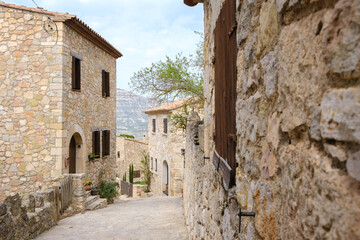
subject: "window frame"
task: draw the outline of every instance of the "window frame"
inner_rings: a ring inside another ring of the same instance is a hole
[[[81,61],[82,59],[77,56],[74,56],[72,53],[72,91],[81,91]]]
[[[163,133],[166,134],[168,133],[168,120],[169,119],[165,118],[163,120]]]
[[[100,156],[100,130],[93,130],[92,133],[92,152],[95,156],[95,158],[99,158]]]
[[[109,156],[110,154],[110,130],[105,129],[103,130],[102,131],[102,157]]]
[[[156,120],[154,117],[152,120],[152,133],[156,133]]]
[[[102,96],[105,98],[110,97],[110,81],[109,72],[103,69],[102,72]]]

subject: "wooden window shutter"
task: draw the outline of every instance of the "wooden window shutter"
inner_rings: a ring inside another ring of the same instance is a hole
[[[235,108],[236,100],[236,58],[237,54],[236,37],[236,8],[234,0],[226,0],[221,11],[217,21],[214,33],[215,33],[215,134],[214,138],[216,151],[214,154],[214,162],[215,166],[224,180],[226,187],[230,188],[231,186],[235,184],[236,162],[235,156],[236,142],[236,112]]]
[[[81,90],[81,60],[73,56],[72,57],[72,90]]]
[[[102,96],[105,97],[106,97],[106,89],[105,91],[106,87],[105,85],[106,79],[106,74],[105,70],[102,70]]]
[[[152,132],[156,132],[156,119],[152,119]]]
[[[110,131],[108,130],[104,130],[103,132],[102,141],[103,149],[102,156],[106,156],[110,155]]]
[[[163,118],[164,128],[164,133],[167,133],[168,129],[166,128],[168,128],[167,119],[166,117],[164,120]]]
[[[76,60],[74,59],[76,59],[73,55],[72,57],[72,89],[76,89],[76,82],[75,78],[76,80],[76,75],[75,70],[76,72],[75,68],[76,69],[75,65],[76,63],[75,64]]]
[[[98,156],[99,158],[100,156],[100,132],[98,131],[93,131],[92,134],[92,150],[93,154]]]
[[[109,72],[106,72],[106,97],[110,97],[110,85]]]

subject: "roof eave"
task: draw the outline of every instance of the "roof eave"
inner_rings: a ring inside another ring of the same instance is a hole
[[[86,27],[84,23],[76,17],[74,17],[64,20],[59,20],[61,21],[72,29],[91,42],[112,56],[117,59],[118,58],[123,56],[120,52],[104,39],[100,37],[92,30],[88,27]]]

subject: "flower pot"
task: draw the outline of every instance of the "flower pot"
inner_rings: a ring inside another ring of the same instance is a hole
[[[99,190],[97,189],[91,189],[91,194],[92,196],[97,195],[99,195]]]
[[[91,190],[91,185],[86,185],[85,188],[86,192],[87,191]]]

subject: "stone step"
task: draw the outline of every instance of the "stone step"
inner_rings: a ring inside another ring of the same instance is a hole
[[[85,196],[86,198],[90,196],[91,196],[91,191],[85,191]]]
[[[86,199],[85,207],[87,208],[88,206],[95,202],[100,198],[99,195],[94,195],[96,196],[88,196]]]
[[[107,199],[103,198],[101,198],[96,201],[92,203],[88,206],[87,205],[86,210],[95,210],[107,207]]]

